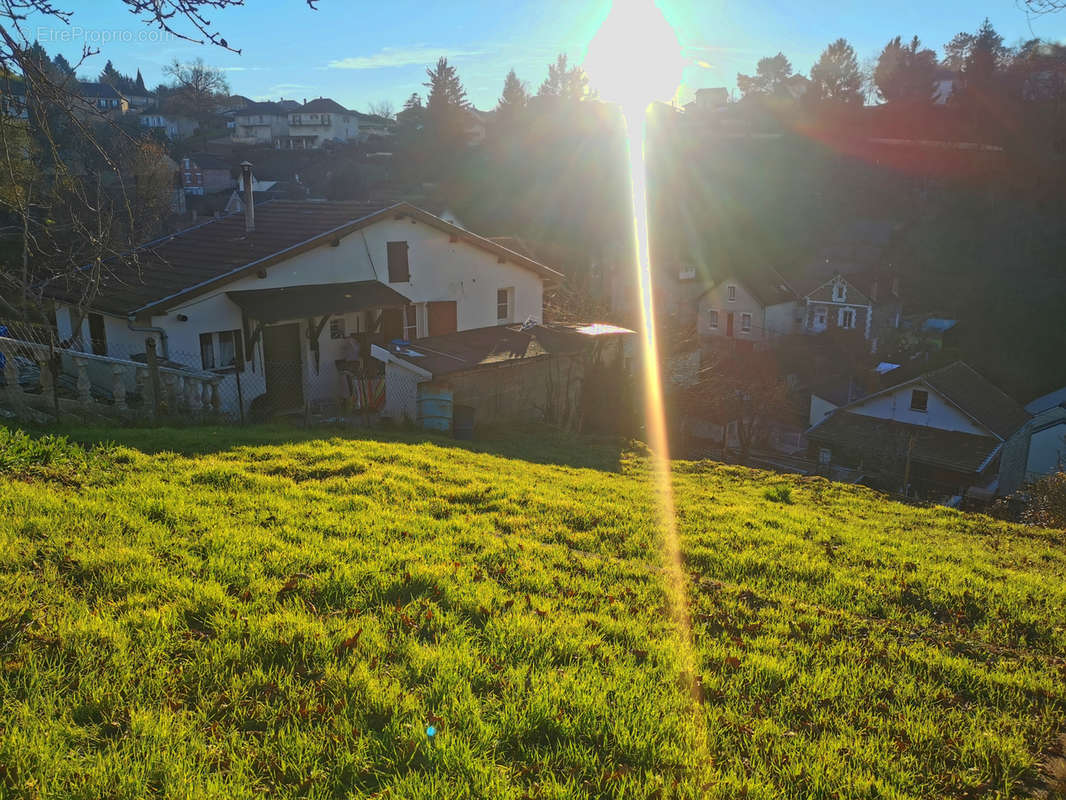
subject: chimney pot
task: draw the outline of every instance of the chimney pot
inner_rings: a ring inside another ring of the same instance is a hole
[[[246,233],[251,233],[255,230],[254,207],[254,199],[252,187],[252,164],[246,160],[240,164],[242,173],[244,192],[245,196],[244,201],[245,227]]]

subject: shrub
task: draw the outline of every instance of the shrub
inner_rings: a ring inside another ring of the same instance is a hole
[[[763,496],[767,499],[773,502],[777,502],[785,504],[792,504],[791,488],[783,485],[779,485],[774,487],[769,488],[764,491]]]

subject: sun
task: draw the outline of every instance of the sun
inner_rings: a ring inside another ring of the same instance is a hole
[[[611,10],[589,45],[583,65],[591,84],[605,101],[619,104],[628,115],[632,112],[642,112],[654,101],[666,102],[673,99],[681,81],[684,64],[677,35],[653,0],[614,0]]]

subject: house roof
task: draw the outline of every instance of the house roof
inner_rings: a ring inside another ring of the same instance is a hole
[[[289,112],[289,107],[277,102],[268,101],[266,102],[256,102],[250,103],[239,110],[237,116],[264,115],[287,115]]]
[[[830,414],[820,423],[807,432],[808,439],[843,451],[862,455],[876,461],[895,458],[901,461],[912,436],[911,460],[916,462],[966,473],[980,473],[1002,447],[1002,442],[994,437],[908,424],[839,410]]]
[[[353,113],[332,99],[321,97],[310,101],[289,113],[302,113],[306,112],[311,113],[317,112],[338,113],[344,113],[349,114]]]
[[[713,278],[713,284],[711,289],[706,290],[703,294],[721,284],[734,280],[742,285],[764,306],[770,306],[795,300],[796,295],[784,278],[773,267],[759,266],[755,267],[739,268],[730,272],[720,271],[718,277]]]
[[[1066,386],[1054,391],[1036,398],[1024,406],[1026,411],[1034,415],[1041,413],[1061,405],[1066,404]]]
[[[529,361],[547,355],[580,352],[594,337],[627,335],[634,334],[631,330],[603,324],[577,325],[518,325],[486,327],[419,339],[405,346],[389,345],[386,349],[391,359],[402,361],[430,373],[436,378],[477,369]]]
[[[99,98],[118,99],[123,96],[117,89],[109,84],[101,82],[79,82],[79,86],[78,91],[81,96],[87,98]]]
[[[411,302],[408,298],[383,283],[373,280],[356,282],[292,286],[255,290],[231,291],[226,295],[247,313],[249,317],[266,324],[300,318],[309,318],[325,314],[346,314],[372,308],[389,307],[402,307]]]
[[[835,275],[840,274],[858,289],[869,296],[873,282],[892,272],[890,264],[886,263],[886,252],[898,227],[894,220],[854,220],[842,230],[831,244],[821,249],[816,256],[800,266],[792,280],[792,286],[800,296],[806,296],[823,285]]]
[[[158,314],[186,300],[237,279],[250,272],[264,268],[388,218],[405,217],[430,225],[460,240],[534,272],[549,281],[563,277],[558,272],[523,255],[449,223],[407,203],[388,204],[273,200],[256,206],[256,230],[250,234],[245,232],[244,214],[237,213],[214,219],[147,243],[135,251],[136,265],[114,265],[104,274],[94,309],[123,316]],[[46,289],[48,295],[60,300],[70,300],[59,283]]]
[[[231,166],[230,161],[223,157],[215,154],[207,153],[196,153],[188,156],[189,160],[202,169],[230,170]]]
[[[958,361],[926,374],[920,378],[970,416],[1005,440],[1030,419],[1029,413],[1017,402],[962,361]]]

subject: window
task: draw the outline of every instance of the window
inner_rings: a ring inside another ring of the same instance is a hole
[[[243,346],[242,333],[239,329],[212,333],[204,333],[199,336],[202,367],[205,370],[235,368],[239,371],[244,371]]]
[[[107,350],[106,330],[103,315],[91,312],[88,316],[88,320],[91,348],[91,352],[96,355],[107,356]]]
[[[928,391],[915,389],[911,394],[910,409],[914,411],[923,412],[927,412],[928,402]]]
[[[827,448],[820,448],[818,456],[819,458],[819,464],[826,466],[831,463],[832,455],[831,450]]]
[[[496,311],[496,318],[498,323],[510,323],[512,319],[512,312],[511,303],[512,289],[506,288],[497,290]]]
[[[814,326],[817,328],[825,328],[827,321],[827,309],[824,307],[816,307],[814,314]]]
[[[346,328],[346,320],[342,317],[333,317],[330,322],[330,336],[331,340],[344,339],[347,333]]]
[[[727,299],[731,302],[736,300],[736,286],[731,285],[727,287]]]
[[[836,282],[833,287],[833,300],[836,301],[841,302],[846,300],[846,284],[842,282]]]
[[[408,243],[404,241],[388,241],[387,246],[387,264],[390,283],[405,282],[410,280],[408,253]]]
[[[717,310],[709,310],[708,314],[709,316],[709,327],[713,329],[717,329],[719,327],[718,312]]]
[[[213,370],[216,365],[214,349],[214,336],[210,333],[204,333],[199,335],[202,369],[207,370]]]
[[[417,327],[417,306],[414,304],[406,304],[404,311],[404,327],[403,338],[408,341],[412,341],[418,338]]]
[[[848,308],[840,310],[838,318],[838,326],[843,329],[853,329],[855,326],[855,310]]]
[[[749,313],[741,313],[741,332],[751,332],[752,326],[752,315]]]

